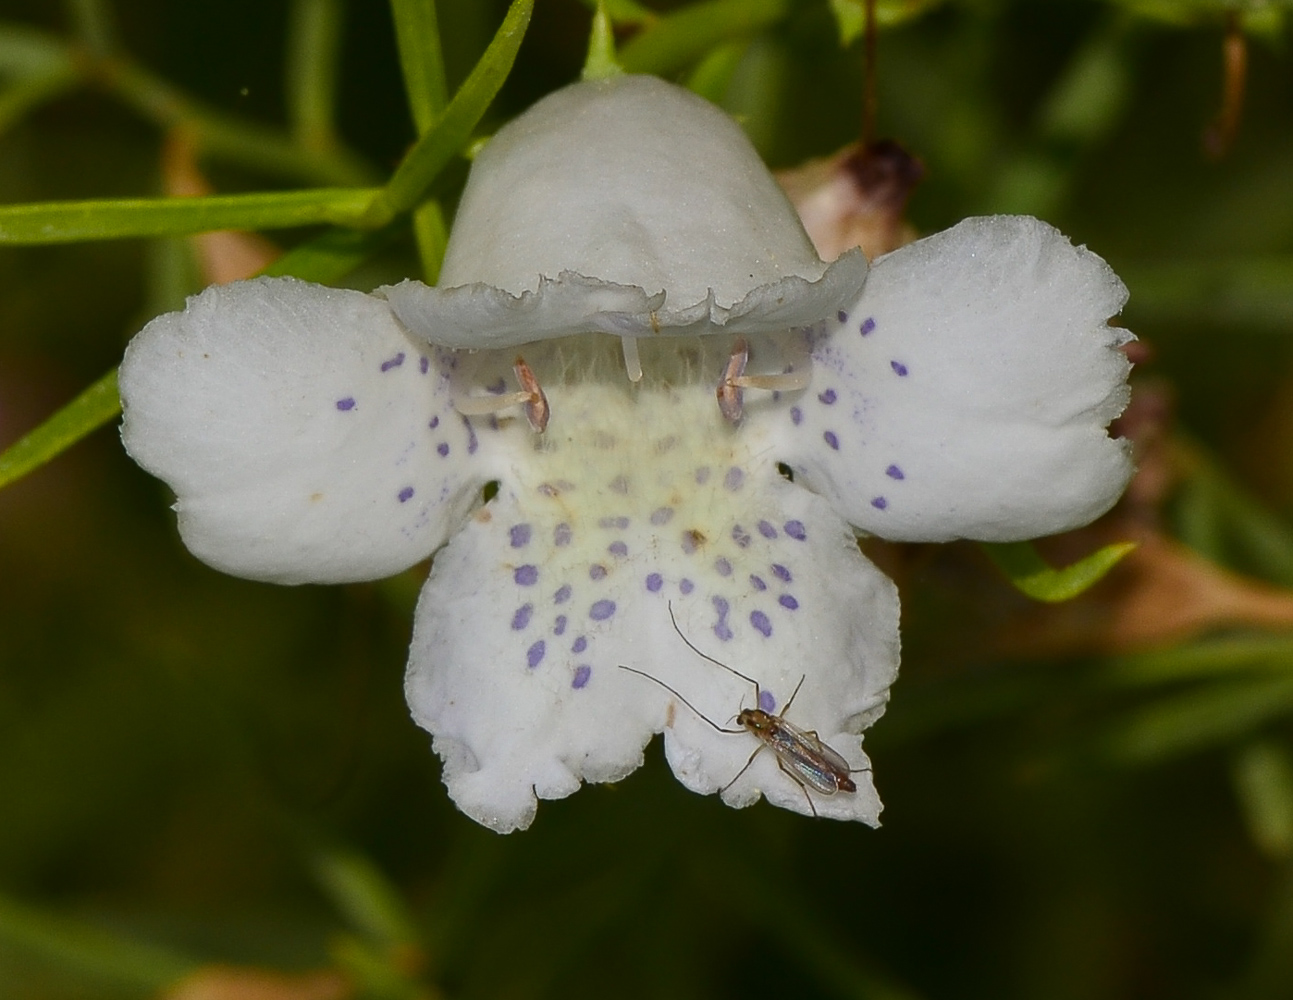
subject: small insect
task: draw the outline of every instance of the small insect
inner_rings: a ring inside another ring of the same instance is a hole
[[[822,741],[815,731],[801,729],[785,719],[805,679],[803,675],[779,715],[759,708],[742,708],[735,718],[739,728],[726,728],[715,723],[670,685],[647,673],[621,664],[619,668],[647,678],[676,696],[701,719],[718,732],[736,734],[747,732],[757,737],[760,742],[738,773],[718,791],[720,795],[733,786],[749,768],[764,749],[770,749],[775,755],[779,768],[800,786],[813,816],[819,816],[808,790],[829,796],[842,792],[854,793],[857,786],[850,775],[870,768],[851,770],[848,761],[834,749]],[[686,645],[701,657],[754,685],[757,705],[762,703],[762,689],[757,681],[701,651],[683,634],[669,604],[669,614],[675,630]]]

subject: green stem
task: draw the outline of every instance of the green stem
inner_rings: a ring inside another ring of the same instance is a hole
[[[423,135],[430,129],[447,104],[448,96],[442,49],[434,0],[391,0],[404,82],[411,112],[418,135]]]
[[[335,131],[334,116],[338,63],[343,16],[340,0],[295,0],[292,9],[288,46],[286,87],[293,139],[304,148],[317,151],[333,151],[339,145]]]

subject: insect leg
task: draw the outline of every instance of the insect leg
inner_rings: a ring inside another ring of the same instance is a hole
[[[719,793],[720,797],[738,781],[743,774],[747,771],[761,751],[765,749],[765,744],[760,744],[752,753],[746,763],[728,783],[719,789]]]
[[[807,675],[801,675],[801,679],[796,686],[790,698],[783,707],[779,713],[780,717],[784,719],[804,682]]]

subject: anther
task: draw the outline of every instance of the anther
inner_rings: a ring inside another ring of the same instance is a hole
[[[521,406],[530,425],[537,434],[545,430],[550,417],[549,403],[531,368],[519,355],[514,362],[513,369],[518,382],[521,386],[521,391],[497,395],[471,396],[460,397],[454,401],[454,409],[466,416],[477,416],[494,414],[513,406]]]

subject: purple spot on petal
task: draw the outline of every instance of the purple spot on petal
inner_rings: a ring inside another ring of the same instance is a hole
[[[520,548],[530,543],[532,531],[530,523],[521,523],[511,527],[509,531],[511,548]]]
[[[698,546],[697,533],[693,530],[683,531],[681,538],[681,546],[684,553],[689,555],[694,553]]]
[[[714,627],[713,631],[718,638],[723,641],[730,641],[735,635],[725,620],[720,620]]]
[[[720,618],[725,617],[730,613],[730,604],[728,600],[721,596],[713,596],[712,603]]]
[[[691,593],[695,587],[693,583],[690,579],[684,578],[680,581],[679,588],[682,594],[686,595]]]
[[[823,433],[823,438],[830,448],[839,451],[839,441],[837,435],[832,431],[828,430]]]
[[[708,467],[701,467],[696,470],[695,475],[695,482],[699,485],[704,485],[709,479],[711,471]]]
[[[836,391],[833,389],[829,388],[818,395],[819,401],[826,405],[830,405],[836,402],[838,397]]]
[[[413,497],[414,493],[414,488],[410,486],[406,486],[398,492],[398,498],[399,502],[404,503]]]
[[[524,630],[528,625],[533,612],[533,605],[528,603],[516,609],[511,622],[511,628],[517,631]]]
[[[774,575],[779,579],[787,583],[792,582],[792,575],[788,568],[780,564],[773,564],[771,568]]]
[[[630,486],[628,477],[624,475],[618,475],[610,482],[609,487],[613,492],[623,495],[627,495],[630,490]]]
[[[860,332],[862,336],[867,336],[875,329],[876,325],[874,318],[869,317],[864,320],[860,327]]]
[[[569,584],[563,584],[556,592],[554,596],[554,604],[563,604],[571,597],[572,589]]]
[[[596,602],[592,605],[589,611],[589,615],[593,620],[602,621],[610,618],[616,612],[616,602],[604,599]]]
[[[762,578],[757,575],[751,574],[749,580],[752,586],[759,591],[765,591],[767,588],[767,584]]]
[[[478,439],[474,427],[466,417],[462,417],[463,421],[466,427],[468,434],[468,442],[467,449],[469,454],[475,454],[478,447]]]
[[[883,510],[887,508],[888,504],[887,499],[881,495],[871,500],[871,505],[878,510]]]
[[[554,527],[554,545],[561,547],[568,545],[571,542],[573,534],[571,527],[568,523],[563,522]]]
[[[591,667],[587,665],[580,665],[576,670],[572,682],[572,687],[576,689],[581,689],[586,686],[590,678],[591,672]]]
[[[724,479],[724,486],[730,491],[737,491],[742,487],[744,480],[744,473],[742,469],[736,466],[729,468]]]
[[[776,699],[768,690],[761,689],[759,695],[759,708],[766,713],[772,714],[776,707]]]
[[[732,574],[732,566],[728,559],[724,557],[719,557],[715,562],[714,567],[720,576],[727,577]]]
[[[660,526],[668,523],[674,515],[674,508],[665,506],[656,509],[650,516],[650,521],[653,525]]]
[[[425,375],[428,373],[430,364],[429,358],[425,356],[421,356],[419,364],[420,374]]]
[[[532,669],[538,666],[544,657],[546,650],[546,644],[544,640],[540,639],[529,647],[527,654],[527,666]]]
[[[847,322],[848,318],[848,313],[842,309],[837,312],[837,318],[838,322],[842,324]]]
[[[802,411],[797,405],[790,408],[790,415],[793,424],[797,426],[802,422]]]
[[[340,411],[348,411],[354,408],[355,404],[355,401],[353,397],[347,397],[336,401],[335,406]]]
[[[446,442],[442,442],[437,445],[437,452],[440,457],[447,457],[450,452],[450,445]]]
[[[514,571],[514,581],[517,585],[524,586],[529,586],[533,585],[537,582],[539,575],[538,568],[533,565],[527,564],[517,567]]]
[[[646,588],[651,592],[655,593],[660,591],[663,585],[663,579],[660,573],[651,573],[646,578]]]
[[[589,575],[592,580],[600,580],[606,577],[608,571],[607,571],[606,567],[600,564],[593,564],[589,570]]]
[[[380,370],[385,372],[402,365],[405,359],[405,354],[401,351],[392,358],[381,363]]]
[[[793,595],[788,594],[784,594],[779,597],[779,604],[788,610],[795,610],[799,608],[799,603]]]
[[[615,541],[608,548],[608,552],[618,557],[626,557],[628,553],[627,545],[622,541]]]
[[[898,376],[903,377],[908,376],[908,368],[903,364],[895,360],[890,362],[891,368]]]
[[[623,530],[628,528],[630,523],[630,518],[623,516],[607,516],[599,519],[598,526],[607,529],[616,529]]]
[[[439,415],[434,415],[431,419],[428,425],[429,428],[434,430],[439,426],[440,420]]]
[[[579,654],[583,652],[587,649],[588,643],[586,636],[579,636],[575,641],[572,647],[572,653]]]
[[[785,523],[783,527],[787,535],[796,540],[802,541],[806,539],[806,529],[803,523],[797,520],[790,520]]]
[[[491,394],[500,395],[505,391],[506,387],[505,380],[500,376],[496,382],[486,387],[486,391]]]
[[[731,536],[736,545],[741,548],[747,548],[751,542],[751,535],[740,525],[734,525],[731,531]]]
[[[905,477],[903,472],[897,465],[890,465],[886,470],[886,475],[891,478],[897,480],[903,480]]]
[[[760,520],[757,527],[761,535],[768,539],[774,539],[779,535],[776,529],[771,523],[766,520]]]
[[[563,635],[566,629],[568,622],[567,616],[563,615],[558,615],[554,622],[554,635],[559,636]]]
[[[753,627],[765,637],[770,637],[772,633],[772,625],[766,614],[760,610],[756,610],[750,613],[749,619]]]

